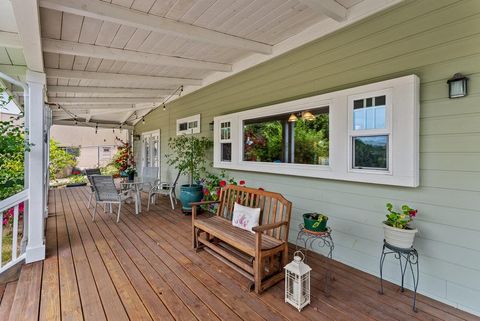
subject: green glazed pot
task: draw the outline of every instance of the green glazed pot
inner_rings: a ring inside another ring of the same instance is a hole
[[[328,217],[326,217],[322,220],[318,226],[314,226],[317,221],[318,215],[322,215],[323,214],[315,213],[305,213],[304,215],[303,213],[304,224],[304,228],[311,231],[317,232],[321,232],[326,230],[327,229],[327,225]]]

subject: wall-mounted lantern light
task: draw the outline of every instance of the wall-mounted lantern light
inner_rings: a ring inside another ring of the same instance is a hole
[[[449,88],[449,98],[457,98],[466,96],[468,92],[467,87],[468,82],[468,78],[463,75],[460,73],[456,73],[454,76],[447,81]]]

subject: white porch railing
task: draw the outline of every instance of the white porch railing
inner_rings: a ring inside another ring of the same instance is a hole
[[[4,200],[0,201],[0,250],[0,274],[7,270],[19,262],[25,259],[25,253],[27,233],[28,215],[28,207],[29,191],[27,189]]]

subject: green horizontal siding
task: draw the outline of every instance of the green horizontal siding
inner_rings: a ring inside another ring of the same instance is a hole
[[[283,194],[295,204],[290,236],[293,241],[301,221],[301,213],[312,210],[326,212],[331,218],[329,222],[333,229],[336,246],[334,255],[336,259],[373,274],[378,275],[378,262],[383,234],[380,223],[383,219],[385,202],[391,201],[397,204],[408,203],[420,210],[417,225],[420,231],[416,244],[421,256],[420,291],[434,298],[470,311],[480,314],[480,162],[480,0],[421,0],[409,1],[262,64],[176,100],[167,106],[167,111],[157,110],[146,117],[146,124],[139,123],[135,129],[136,133],[160,129],[162,158],[167,151],[168,138],[174,136],[176,119],[201,113],[202,135],[212,136],[208,125],[215,116],[415,73],[421,78],[421,108],[420,153],[421,187],[408,188],[236,171],[228,173],[239,179],[244,179],[252,186],[260,186]],[[458,71],[469,76],[469,97],[452,100],[448,99],[446,80]],[[386,275],[390,279],[398,282],[398,268],[393,261],[387,261]],[[162,178],[167,179],[176,175],[173,170],[164,165],[162,169]]]

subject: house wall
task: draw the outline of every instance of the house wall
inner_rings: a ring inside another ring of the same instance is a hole
[[[230,175],[238,179],[245,179],[248,185],[280,192],[294,203],[290,237],[293,243],[303,213],[310,211],[324,212],[330,216],[329,224],[333,229],[335,245],[334,258],[349,265],[375,275],[379,274],[378,265],[383,236],[381,224],[385,214],[385,204],[390,201],[398,205],[406,203],[420,210],[416,224],[420,231],[415,245],[420,254],[420,293],[480,315],[480,133],[480,1],[425,0],[420,1],[406,1],[397,6],[279,57],[181,98],[168,105],[167,111],[157,110],[146,117],[146,124],[139,123],[135,128],[136,134],[160,128],[162,155],[168,150],[168,138],[175,135],[175,119],[201,113],[201,135],[212,136],[208,125],[215,116],[411,74],[419,75],[421,83],[421,109],[420,150],[421,182],[418,188],[398,187],[237,171],[229,171]],[[449,100],[446,80],[458,71],[470,77],[468,97]],[[399,268],[390,259],[386,264],[386,278],[399,283]],[[162,179],[172,179],[176,171],[162,165]]]
[[[91,127],[53,125],[51,128],[51,138],[59,143],[59,146],[64,147],[76,147],[80,148],[80,155],[77,159],[77,166],[82,169],[86,168],[90,168],[107,165],[111,160],[117,149],[118,142],[115,138],[119,138],[124,141],[128,141],[128,131],[124,130],[120,133],[117,129],[114,133],[112,129],[105,129],[99,128],[97,133],[95,133],[95,128]],[[109,157],[101,151],[103,147],[111,148],[111,152]]]

